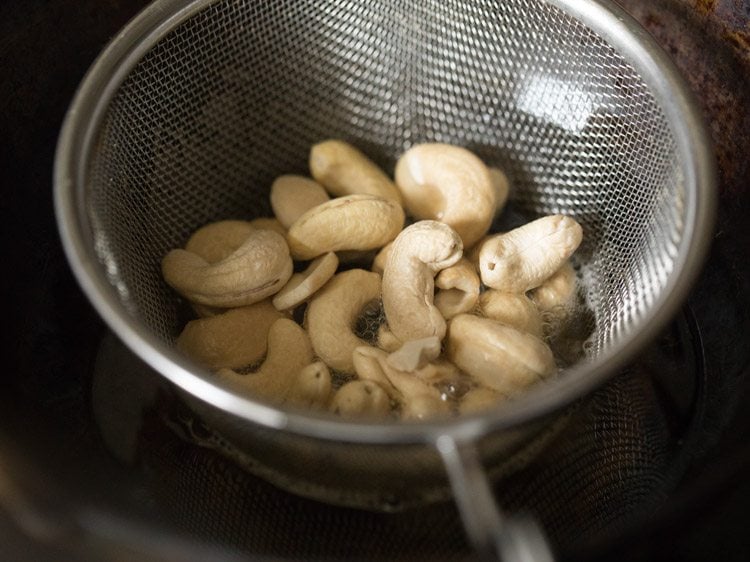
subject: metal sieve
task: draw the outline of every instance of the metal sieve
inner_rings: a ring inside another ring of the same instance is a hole
[[[446,470],[471,539],[481,552],[501,552],[515,541],[496,511],[482,469],[497,473],[544,438],[561,419],[559,412],[614,374],[663,328],[679,308],[699,270],[709,243],[714,207],[714,171],[707,138],[693,100],[667,57],[634,21],[609,1],[544,0],[418,1],[233,0],[166,0],[153,3],[119,34],[91,68],[71,106],[59,140],[55,174],[56,209],[62,238],[73,270],[96,309],[130,348],[183,392],[194,408],[238,451],[250,458],[244,465],[283,486],[330,502],[386,509],[444,497]],[[183,323],[180,301],[161,279],[160,259],[199,226],[214,220],[271,215],[267,192],[274,177],[286,173],[305,173],[309,146],[334,136],[352,142],[391,173],[397,156],[415,143],[434,141],[463,145],[506,172],[514,187],[512,207],[528,219],[555,212],[574,216],[584,227],[584,241],[576,260],[593,319],[585,356],[554,380],[493,411],[437,423],[344,422],[333,417],[280,409],[237,395],[178,354],[172,344]]]

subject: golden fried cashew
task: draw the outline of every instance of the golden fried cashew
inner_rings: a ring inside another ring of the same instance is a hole
[[[381,248],[374,258],[371,267],[371,271],[378,273],[382,275],[389,255],[392,247],[393,242],[390,242]]]
[[[332,194],[336,196],[342,196],[356,194],[369,194],[393,201],[401,207],[401,196],[398,189],[386,173],[360,151],[351,145],[341,140],[327,140],[313,146],[310,151],[309,164],[312,176]]]
[[[489,319],[467,314],[457,316],[450,321],[447,338],[447,355],[458,367],[484,385],[509,396],[554,373],[556,369],[554,357],[549,347],[541,339]]]
[[[488,169],[495,195],[496,200],[495,215],[499,215],[504,209],[507,202],[510,190],[510,183],[505,173],[497,167],[489,167]]]
[[[290,227],[287,238],[291,252],[295,259],[305,260],[314,258],[327,252],[343,250],[372,250],[380,248],[395,238],[402,229],[405,217],[402,207],[394,202],[377,196],[367,195],[350,195],[333,199],[307,211]]]
[[[574,219],[561,215],[551,215],[536,220],[503,234],[493,236],[483,243],[479,255],[479,269],[482,282],[489,287],[510,293],[523,293],[539,286],[559,269],[578,247],[582,239],[582,228]]]
[[[322,362],[316,361],[303,368],[296,376],[284,399],[284,403],[307,409],[317,409],[326,407],[330,398],[332,387],[331,375],[327,366]]]
[[[388,394],[376,382],[367,380],[356,380],[347,383],[337,390],[332,399],[329,410],[335,414],[345,417],[382,417],[387,415],[392,408]]]
[[[541,338],[543,334],[543,325],[542,318],[535,304],[524,294],[502,292],[494,289],[489,289],[480,294],[479,305],[482,315],[523,332],[526,332]]]
[[[339,261],[335,253],[331,252],[313,260],[303,273],[294,273],[287,283],[273,298],[273,305],[279,310],[290,310],[308,299],[326,283],[335,274]]]
[[[194,232],[188,240],[185,246],[185,250],[192,252],[211,264],[221,261],[229,256],[241,246],[255,229],[249,221],[235,220],[224,220],[207,224]]]
[[[390,396],[401,404],[401,416],[406,419],[419,419],[448,413],[449,405],[442,398],[439,390],[418,376],[395,369],[388,364],[388,354],[382,350],[371,346],[362,346],[355,349],[353,353],[353,358],[359,377],[364,380],[368,380],[378,383]]]
[[[493,389],[485,387],[478,387],[468,390],[461,398],[459,404],[459,414],[468,414],[486,410],[507,399],[505,395]]]
[[[577,283],[576,272],[570,263],[567,262],[543,283],[528,294],[536,305],[540,312],[544,313],[551,312],[569,312],[575,305],[577,290]]]
[[[350,373],[355,372],[351,354],[355,348],[367,343],[354,334],[353,330],[359,317],[367,306],[379,299],[381,284],[379,275],[362,269],[352,269],[335,275],[325,286],[314,295],[308,306],[306,314],[306,325],[316,354],[330,367],[337,370]]]
[[[448,224],[459,234],[465,247],[469,248],[487,233],[495,214],[496,204],[495,190],[487,166],[477,157],[465,148],[439,143],[415,145],[400,157],[396,165],[395,174],[396,183],[401,191],[405,207],[410,215],[417,219],[434,219]]]
[[[442,314],[433,304],[434,288],[434,278],[437,272],[453,265],[462,257],[462,240],[455,231],[447,225],[436,221],[427,220],[415,223],[404,229],[398,236],[394,242],[384,270],[383,279],[382,295],[385,314],[390,329],[399,340],[407,341],[436,335],[441,341],[445,334],[446,324]]]
[[[249,221],[250,226],[258,230],[270,230],[276,232],[282,236],[286,236],[287,229],[276,218],[266,217],[259,217]]]
[[[210,306],[225,307],[235,307],[251,304],[279,291],[287,282],[292,273],[293,266],[288,247],[283,237],[275,232],[267,230],[254,230],[240,247],[227,257],[213,265],[194,253],[180,249],[169,252],[162,261],[162,271],[165,281],[189,301]]]
[[[435,287],[439,288],[434,297],[434,304],[446,319],[450,319],[458,314],[472,311],[476,305],[479,298],[480,288],[480,281],[479,276],[473,264],[465,258],[461,258],[456,264],[441,271],[435,279]]]
[[[251,305],[232,309],[217,315],[188,322],[177,339],[176,346],[190,359],[203,366],[213,370],[221,368],[241,368],[256,362],[265,355],[267,346],[267,336],[272,324],[284,315],[273,307],[269,299]]]
[[[275,216],[283,227],[287,229],[305,212],[314,207],[330,200],[328,193],[319,183],[307,177],[296,175],[284,175],[279,177],[272,183],[270,191],[270,203]]]
[[[405,342],[399,349],[389,354],[387,358],[388,365],[395,369],[405,372],[413,372],[424,367],[439,356],[441,352],[441,340],[436,336],[429,337]]]
[[[256,372],[245,374],[240,374],[230,369],[220,369],[216,374],[220,379],[229,381],[239,390],[255,397],[261,397],[276,403],[282,402],[294,383],[297,376],[313,359],[313,350],[305,330],[293,321],[285,318],[281,318],[273,323],[268,334],[268,352],[264,361]]]

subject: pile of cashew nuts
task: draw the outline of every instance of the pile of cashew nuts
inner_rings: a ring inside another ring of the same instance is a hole
[[[341,416],[374,416],[417,420],[486,409],[559,372],[549,342],[577,305],[576,273],[568,260],[582,240],[582,229],[574,219],[560,215],[546,216],[506,232],[488,234],[492,223],[505,206],[510,184],[501,170],[490,168],[466,148],[438,143],[415,145],[397,161],[394,180],[356,148],[340,140],[328,140],[312,146],[309,157],[310,177],[282,175],[270,187],[270,203],[276,218],[219,221],[202,227],[191,236],[184,248],[170,251],[161,262],[164,280],[190,303],[198,318],[188,322],[175,342],[182,352],[245,395],[278,404],[329,411]]]

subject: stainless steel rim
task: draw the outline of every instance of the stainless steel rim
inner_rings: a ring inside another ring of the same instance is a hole
[[[580,20],[605,38],[638,69],[675,127],[675,138],[685,162],[689,213],[672,275],[644,323],[644,329],[593,362],[579,364],[554,381],[530,390],[526,396],[496,411],[435,423],[382,423],[344,422],[309,414],[282,411],[234,394],[205,372],[196,371],[189,362],[153,336],[139,329],[120,302],[94,257],[94,253],[84,234],[88,230],[87,218],[76,211],[85,185],[85,167],[96,125],[116,89],[146,51],[176,25],[210,4],[212,0],[168,0],[151,4],[117,36],[95,62],[80,87],[66,117],[58,143],[54,175],[56,211],[60,233],[69,262],[83,290],[108,325],[137,354],[172,383],[214,407],[255,424],[321,439],[363,443],[434,443],[444,434],[461,441],[472,441],[490,431],[513,427],[559,410],[604,382],[635,357],[636,353],[655,338],[679,309],[698,275],[710,245],[716,202],[716,175],[711,146],[696,103],[673,63],[641,26],[611,1],[547,0]],[[94,117],[86,122],[79,116],[89,114]]]

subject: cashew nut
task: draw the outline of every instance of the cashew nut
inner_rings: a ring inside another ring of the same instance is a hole
[[[403,230],[394,241],[384,270],[382,295],[385,314],[390,328],[394,335],[402,341],[413,340],[436,335],[441,341],[445,334],[446,324],[442,314],[433,304],[434,278],[437,272],[453,265],[462,257],[462,242],[457,233],[449,226],[440,222],[427,220],[415,223]]]
[[[462,313],[450,321],[447,339],[447,352],[449,357],[458,367],[484,385],[488,387],[510,396],[533,383],[553,374],[556,369],[554,357],[549,347],[541,340],[534,336],[503,325],[493,320]]]
[[[564,265],[538,287],[530,292],[530,296],[541,313],[568,311],[573,308],[576,300],[577,285],[576,272],[570,263],[566,262]]]
[[[341,250],[371,250],[380,248],[395,238],[403,226],[405,216],[402,208],[395,202],[371,195],[350,195],[337,198],[317,206],[307,211],[290,227],[287,238],[291,252],[295,259],[305,260],[314,258],[324,253]]]
[[[346,417],[381,417],[388,414],[392,408],[388,394],[375,382],[367,380],[356,380],[347,383],[337,390],[333,397],[329,408],[333,413]]]
[[[331,252],[313,260],[303,273],[294,273],[287,283],[273,298],[273,305],[279,310],[286,310],[294,308],[309,298],[325,284],[335,273],[339,262],[336,254]]]
[[[559,269],[578,247],[582,238],[582,228],[574,219],[560,215],[551,215],[536,220],[503,234],[491,237],[482,245],[479,255],[479,265],[482,282],[488,286],[505,292],[522,293],[539,286],[548,278]]]
[[[352,352],[357,346],[366,345],[365,341],[356,336],[353,331],[358,317],[367,306],[380,297],[381,282],[378,274],[360,269],[353,269],[337,274],[320,290],[315,294],[308,306],[306,317],[306,324],[316,353],[330,368],[345,372],[353,372]]]
[[[241,368],[252,364],[261,359],[266,352],[268,333],[273,323],[284,316],[272,306],[268,299],[252,305],[231,309],[215,316],[189,321],[176,340],[176,345],[184,354],[197,363],[212,370],[223,368]]]
[[[467,414],[485,410],[507,399],[505,395],[490,388],[484,387],[478,387],[468,390],[461,398],[459,404],[459,414]]]
[[[371,267],[371,271],[378,273],[382,275],[389,255],[392,247],[393,242],[390,242],[381,248],[374,258]]]
[[[435,295],[434,304],[446,319],[450,319],[458,314],[473,311],[479,298],[480,288],[480,280],[476,270],[469,260],[463,258],[454,265],[441,271],[435,279],[435,286],[440,289]]]
[[[329,400],[332,388],[332,383],[330,371],[324,363],[317,361],[306,366],[297,374],[292,385],[288,391],[285,398],[284,403],[291,404],[303,408],[312,409],[316,409],[325,407]]]
[[[495,215],[496,195],[488,169],[482,161],[467,149],[445,144],[431,143],[414,146],[401,156],[396,166],[395,173],[396,184],[400,187],[406,210],[417,219],[434,219],[448,224],[459,234],[465,247],[469,248],[487,232]]]
[[[240,374],[230,369],[221,369],[216,373],[219,378],[229,381],[239,389],[253,396],[261,397],[277,403],[283,401],[294,383],[298,373],[311,363],[313,358],[313,351],[308,337],[304,329],[293,321],[285,318],[281,318],[273,323],[268,334],[268,351],[266,358],[257,371],[247,374]]]
[[[439,338],[435,336],[405,342],[399,349],[389,354],[387,358],[388,365],[397,370],[407,372],[412,372],[422,368],[439,356],[441,351],[441,342]]]
[[[282,226],[287,229],[303,214],[310,209],[328,201],[330,197],[323,187],[312,179],[297,175],[284,175],[279,177],[273,182],[270,192],[270,201],[274,214]]]
[[[501,170],[494,167],[487,168],[488,169],[495,195],[496,200],[495,215],[499,215],[503,210],[507,202],[510,190],[510,183],[505,173]]]
[[[173,250],[166,255],[162,262],[162,271],[165,281],[188,300],[201,304],[220,307],[235,307],[251,304],[279,291],[288,280],[292,273],[293,265],[286,242],[282,236],[275,232],[267,230],[254,230],[240,247],[221,261],[211,264],[196,254],[182,249]]]
[[[258,230],[271,230],[283,236],[286,236],[287,229],[275,218],[267,217],[259,217],[249,221],[250,226]]]
[[[225,220],[207,224],[194,232],[185,245],[186,250],[199,256],[211,264],[221,261],[229,256],[241,246],[255,229],[248,221],[236,220]]]
[[[541,316],[535,304],[524,294],[508,293],[492,289],[488,289],[482,293],[479,299],[481,313],[486,317],[523,332],[529,333],[541,338],[543,334],[543,325]]]
[[[357,369],[357,374],[361,379],[376,382],[394,399],[402,405],[401,417],[407,419],[423,418],[447,413],[450,406],[442,398],[439,390],[418,376],[395,369],[388,364],[388,356],[386,352],[377,348],[369,346],[362,346],[355,349],[353,353],[353,359]]]
[[[351,145],[341,140],[327,140],[313,146],[310,151],[309,164],[312,176],[331,193],[336,196],[342,196],[356,194],[366,194],[373,195],[396,202],[400,207],[401,203],[401,196],[397,187],[383,171],[360,151]]]
[[[382,323],[378,328],[377,341],[380,348],[386,351],[391,352],[395,351],[401,347],[402,343],[390,330],[387,325],[388,324]]]

